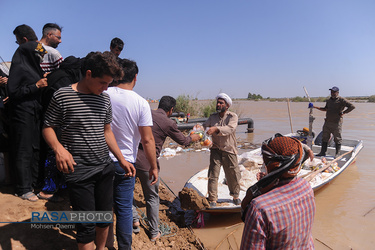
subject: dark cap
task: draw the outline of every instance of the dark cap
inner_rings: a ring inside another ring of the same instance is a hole
[[[335,92],[339,92],[339,88],[335,86],[329,89],[330,90]]]

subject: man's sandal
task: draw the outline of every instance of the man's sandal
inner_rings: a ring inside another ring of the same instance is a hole
[[[30,191],[20,196],[18,196],[24,200],[27,200],[33,202],[35,202],[39,200],[39,198],[32,192]]]

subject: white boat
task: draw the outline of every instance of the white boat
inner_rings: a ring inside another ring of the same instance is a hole
[[[344,139],[342,145],[340,153],[341,157],[334,159],[335,151],[335,147],[329,146],[325,157],[315,157],[314,161],[307,160],[298,175],[301,178],[306,178],[310,183],[314,191],[319,189],[330,182],[343,172],[347,167],[353,163],[363,147],[363,140],[352,140]],[[240,184],[241,189],[240,194],[241,201],[244,197],[248,188],[257,182],[256,177],[256,173],[260,171],[263,163],[263,161],[260,148],[244,153],[238,157],[242,177]],[[225,183],[225,175],[222,167],[221,169],[218,182],[218,197],[217,206],[212,208],[208,208],[202,211],[211,213],[240,212],[241,206],[233,204],[233,198],[229,195],[229,191],[228,187]],[[185,183],[185,187],[195,189],[202,197],[208,197],[207,189],[208,175],[208,168],[205,168],[194,175]],[[330,163],[333,163],[335,169],[330,173],[319,170],[315,166],[320,164],[323,160],[328,162],[324,165],[328,170],[331,165]],[[312,145],[312,149],[315,155],[320,152],[321,146],[317,145]]]

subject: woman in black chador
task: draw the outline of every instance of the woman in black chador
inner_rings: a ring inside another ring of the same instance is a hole
[[[40,148],[40,128],[42,107],[41,104],[41,89],[47,86],[47,80],[40,66],[41,61],[46,52],[41,43],[31,41],[20,45],[13,56],[8,82],[8,88],[10,111],[10,136],[11,150],[10,152],[12,169],[15,171],[16,183],[16,195],[26,200],[33,201],[39,200],[33,192],[33,186],[37,185],[39,152]]]

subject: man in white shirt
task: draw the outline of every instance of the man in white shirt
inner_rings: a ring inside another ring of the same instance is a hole
[[[151,113],[151,109],[147,101],[136,93],[133,89],[137,80],[138,68],[135,62],[127,59],[121,59],[120,62],[124,72],[124,78],[116,83],[107,90],[111,100],[113,119],[111,127],[118,145],[125,159],[134,165],[136,158],[140,141],[141,141],[151,167],[149,171],[149,175],[153,185],[158,179],[158,170],[156,160],[156,154],[155,143],[151,128],[153,125]],[[119,249],[131,249],[133,224],[132,206],[133,202],[133,195],[135,180],[135,176],[124,176],[124,170],[119,166],[115,157],[111,154],[110,155],[115,163],[116,169],[114,184],[114,210],[116,214],[116,233]]]

